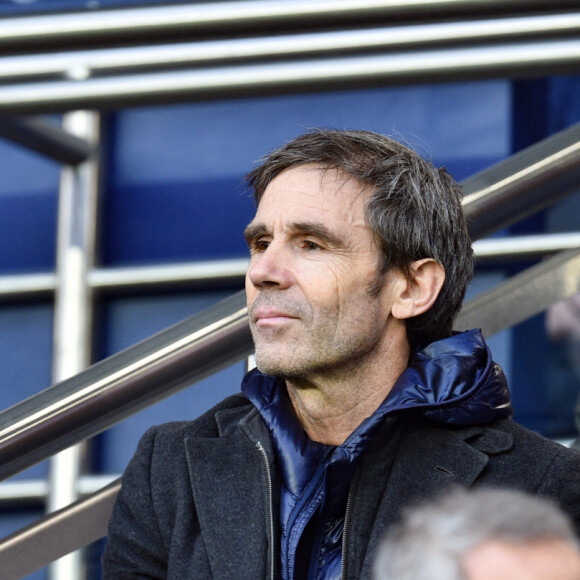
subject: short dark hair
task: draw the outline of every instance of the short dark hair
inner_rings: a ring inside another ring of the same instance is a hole
[[[411,276],[411,262],[431,257],[444,267],[446,278],[440,294],[430,310],[407,321],[407,335],[414,348],[451,335],[454,318],[461,306],[467,286],[473,275],[473,253],[461,202],[460,187],[443,168],[438,169],[414,151],[391,138],[368,131],[356,131],[317,129],[301,135],[267,155],[247,176],[248,183],[253,188],[255,201],[258,206],[268,184],[278,175],[288,169],[307,164],[315,164],[327,169],[338,169],[353,177],[372,192],[367,204],[366,218],[381,252],[380,278],[392,267],[396,267],[407,276]]]

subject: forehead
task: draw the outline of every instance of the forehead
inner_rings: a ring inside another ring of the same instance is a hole
[[[287,217],[295,217],[315,213],[321,218],[331,219],[335,218],[364,219],[365,206],[369,196],[363,185],[354,178],[341,170],[323,167],[313,164],[308,164],[286,170],[274,178],[266,188],[258,206],[256,217],[265,216],[273,213],[282,214]]]

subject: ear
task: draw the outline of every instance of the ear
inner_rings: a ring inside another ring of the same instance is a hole
[[[399,290],[393,303],[391,311],[393,316],[398,319],[405,319],[417,316],[427,311],[434,303],[445,281],[445,271],[442,265],[433,259],[428,258],[413,262],[410,266],[410,277],[401,276]]]

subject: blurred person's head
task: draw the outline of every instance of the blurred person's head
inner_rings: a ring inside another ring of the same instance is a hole
[[[405,512],[400,522],[391,528],[380,546],[375,563],[374,580],[580,580],[580,545],[570,522],[557,505],[544,498],[513,490],[482,489],[473,491],[457,490],[436,500],[412,507]]]

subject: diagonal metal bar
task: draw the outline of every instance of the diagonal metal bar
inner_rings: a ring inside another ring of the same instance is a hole
[[[574,249],[556,255],[543,261],[512,277],[488,292],[484,293],[465,304],[455,323],[456,329],[481,328],[484,335],[488,337],[500,331],[513,326],[541,312],[554,303],[580,292],[580,249]]]
[[[91,366],[86,370],[43,391],[0,413],[0,478],[4,479],[73,444],[98,433],[145,407],[247,356],[253,349],[248,323],[244,292],[239,292],[211,307],[117,354]]]
[[[120,487],[120,480],[117,480],[90,496],[62,509],[47,515],[26,527],[0,540],[0,562],[2,562],[2,580],[19,580],[40,569],[56,559],[96,541],[106,535],[107,525],[114,502]]]
[[[580,188],[580,123],[516,154],[505,160],[463,181],[462,185],[464,193],[463,206],[467,217],[472,238],[477,239],[520,220],[556,202]]]

